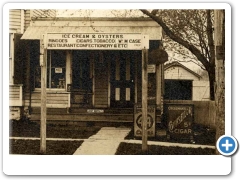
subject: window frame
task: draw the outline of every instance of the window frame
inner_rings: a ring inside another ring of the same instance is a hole
[[[14,33],[9,33],[9,83],[12,84],[13,84],[14,80]]]
[[[46,89],[49,91],[53,90],[54,91],[66,91],[67,87],[66,86],[66,71],[67,55],[67,51],[65,50],[49,50],[46,52],[50,54],[47,55],[47,59],[46,68],[47,72]],[[52,72],[51,74],[53,68],[60,68],[64,69],[63,74],[64,72],[63,88],[55,88],[57,87],[52,88],[52,83],[51,85],[52,79]],[[52,67],[52,51],[63,51],[63,53],[65,58],[64,65],[66,66],[57,66]],[[37,77],[35,73],[34,76],[35,85],[34,86],[35,90],[40,90],[41,88],[41,84],[40,87],[36,87],[36,79]],[[36,73],[37,71],[36,69],[39,69],[40,73],[40,83],[41,81],[41,69],[40,65],[38,66],[36,66],[35,72]]]

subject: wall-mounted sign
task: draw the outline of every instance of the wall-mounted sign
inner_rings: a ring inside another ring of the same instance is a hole
[[[86,33],[49,33],[45,35],[46,39],[45,40],[45,48],[50,49],[82,49],[115,50],[136,50],[145,49],[143,48],[149,49],[149,36],[147,35],[143,35],[140,33]]]
[[[87,113],[104,113],[104,110],[102,109],[87,109]]]
[[[55,68],[55,73],[62,73],[62,68]]]
[[[156,71],[156,65],[152,64],[151,64],[147,66],[147,72],[150,73],[155,73]]]
[[[167,113],[168,134],[169,135],[178,138],[189,138],[191,139],[193,135],[192,126],[194,114],[193,111],[193,105],[179,104],[174,104],[176,105],[170,104],[172,105],[166,105]]]
[[[140,105],[135,105],[134,110],[134,136],[138,137],[142,137],[142,106]],[[155,106],[153,105],[148,105],[147,116],[147,133],[148,137],[155,137]]]

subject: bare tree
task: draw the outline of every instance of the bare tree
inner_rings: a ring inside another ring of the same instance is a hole
[[[152,10],[140,9],[144,14],[151,18],[161,26],[166,36],[164,39],[166,46],[166,50],[182,55],[184,60],[193,62],[198,65],[203,69],[205,69],[208,73],[209,80],[210,84],[210,99],[214,101],[214,93],[215,71],[215,55],[213,35],[213,10],[157,10],[159,9]]]

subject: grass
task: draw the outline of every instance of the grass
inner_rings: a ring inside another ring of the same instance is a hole
[[[76,150],[82,143],[84,141],[46,141],[46,155],[72,155]],[[40,141],[38,140],[10,140],[10,149],[9,153],[12,154],[19,154],[36,155],[40,155]]]
[[[46,134],[47,138],[71,138],[86,139],[91,136],[97,133],[100,129],[100,127],[93,127],[95,126],[89,127],[85,127],[70,125],[63,125],[47,124],[46,130]],[[12,137],[40,137],[40,126],[38,123],[29,121],[10,121],[10,125],[9,136]]]
[[[142,145],[140,144],[126,143],[122,142],[119,146],[116,153],[114,154],[119,155],[161,155],[214,155],[215,151],[214,149],[206,148],[191,148],[173,147],[169,147],[152,145],[148,145],[148,151],[147,153],[143,153],[142,150]]]
[[[86,139],[91,136],[95,134],[99,131],[100,127],[85,127],[70,125],[61,125],[47,124],[46,130],[46,134],[47,138],[58,138],[81,139]],[[9,134],[10,137],[27,137],[32,138],[30,137],[39,138],[40,136],[40,124],[35,122],[27,121],[16,121],[12,120],[14,121],[9,121],[10,125]],[[46,155],[72,155],[76,150],[82,143],[84,141],[80,141],[52,140],[46,140]],[[40,140],[17,140],[9,139],[9,154],[21,154],[36,155],[40,155]]]

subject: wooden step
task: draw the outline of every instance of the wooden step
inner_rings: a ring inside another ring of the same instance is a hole
[[[131,108],[68,108],[70,109],[64,108],[47,108],[47,114],[62,114],[71,113],[75,114],[94,113],[98,114],[102,113],[107,114],[133,114],[133,109]],[[33,107],[31,110],[31,114],[40,114],[41,112],[41,108],[39,107]]]
[[[118,122],[133,122],[133,115],[129,114],[57,114],[59,115],[53,114],[47,114],[47,120],[55,120],[62,121],[60,120],[78,121],[101,121]],[[41,116],[40,114],[31,114],[31,116],[30,120],[40,120]]]

